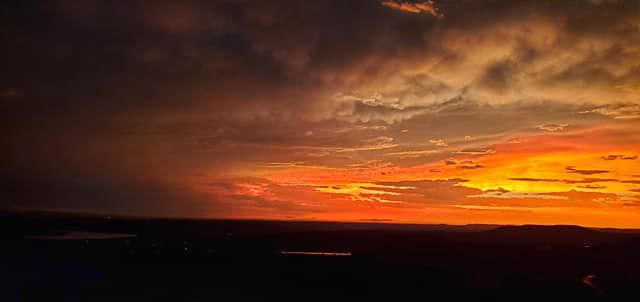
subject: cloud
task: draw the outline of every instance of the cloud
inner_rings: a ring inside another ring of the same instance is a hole
[[[450,203],[461,198],[465,198],[466,195],[478,194],[480,190],[459,186],[459,184],[468,181],[464,179],[436,179],[432,180],[421,180],[403,181],[381,182],[376,184],[383,187],[380,189],[396,195],[391,195],[384,197],[394,200],[402,201],[409,205],[440,205]]]
[[[602,156],[601,159],[606,160],[610,160],[608,161],[615,160],[619,160],[617,159],[624,160],[634,160],[638,158],[638,156],[632,155],[614,154],[610,155]]]
[[[640,180],[630,180],[610,178],[584,178],[579,180],[565,179],[543,178],[516,177],[517,178],[508,178],[508,180],[516,181],[537,182],[560,182],[568,184],[589,184],[607,182],[626,184],[640,184]]]
[[[198,8],[188,1],[180,2],[163,1],[155,4],[146,6],[143,15],[143,20],[146,24],[146,25],[159,30],[172,33],[180,33],[191,32],[195,30],[201,29],[201,26],[205,26],[202,13]]]
[[[618,3],[621,1],[619,0],[586,0],[590,3],[596,5],[609,4],[613,4]]]
[[[429,155],[440,152],[436,150],[417,150],[415,151],[407,151],[395,152],[387,153],[384,155],[390,156],[404,158],[416,158],[425,156]]]
[[[344,133],[354,131],[362,131],[371,130],[380,131],[387,130],[388,126],[378,125],[374,125],[370,126],[366,125],[357,125],[353,126],[337,129],[333,132],[336,133]]]
[[[368,151],[386,149],[392,148],[398,146],[397,144],[393,143],[394,138],[390,137],[382,136],[372,138],[364,139],[362,141],[363,145],[355,147],[351,147],[341,148],[337,149],[336,152],[347,152],[364,151]]]
[[[492,189],[484,190],[484,192],[489,193],[500,194],[504,194],[510,192],[509,190],[502,188],[498,188],[496,189]]]
[[[309,165],[303,162],[266,162],[264,163],[258,163],[256,166],[263,168],[281,169],[292,168],[322,168],[321,166],[317,166]]]
[[[398,10],[411,13],[418,14],[424,13],[429,14],[436,17],[440,17],[443,15],[438,12],[438,8],[436,8],[434,1],[430,0],[422,2],[413,2],[401,0],[383,0],[382,5]]]
[[[591,113],[595,113],[616,119],[626,120],[639,119],[640,117],[640,104],[612,104],[604,106],[598,108],[579,112],[583,114]]]
[[[589,185],[584,185],[578,186],[579,188],[590,189],[603,189],[607,188],[607,186],[599,185],[587,184]]]
[[[483,168],[484,166],[480,164],[476,163],[463,163],[459,165],[458,168],[465,169],[476,169]]]
[[[589,175],[600,174],[609,173],[612,171],[604,170],[586,170],[576,169],[576,168],[572,166],[569,166],[565,168],[565,172],[568,173],[573,173],[585,175]]]
[[[376,100],[363,100],[355,98],[352,96],[343,96],[339,102],[338,100],[334,110],[331,116],[337,119],[353,122],[361,122],[365,123],[373,121],[382,121],[388,124],[392,124],[403,121],[422,114],[433,111],[432,106],[414,105],[404,105],[392,102],[384,102]]]
[[[480,194],[467,196],[470,198],[489,198],[512,199],[541,199],[562,200],[566,200],[569,198],[562,196],[557,196],[541,193],[527,193],[513,192],[505,190],[487,190]]]
[[[436,146],[445,147],[449,144],[442,139],[432,139],[428,141]]]
[[[460,169],[467,169],[469,170],[482,168],[484,167],[482,164],[475,162],[471,160],[467,160],[457,161],[453,159],[448,159],[443,162],[447,166],[455,166]]]
[[[587,184],[603,182],[618,182],[623,183],[624,181],[625,180],[621,180],[609,178],[582,178],[584,179],[577,180],[573,180],[565,179],[559,181],[561,181],[568,184]]]
[[[563,181],[558,179],[539,178],[520,177],[516,177],[514,178],[508,178],[508,180],[518,181],[537,182],[556,182]]]
[[[507,211],[516,212],[530,212],[535,209],[534,208],[518,206],[505,206],[485,205],[453,205],[453,207],[469,210],[486,211],[498,211],[503,212]]]
[[[467,148],[469,149],[464,149],[454,152],[455,154],[468,155],[487,155],[495,153],[496,151],[492,149],[484,148]]]
[[[393,219],[379,218],[362,218],[364,219],[360,219],[360,221],[367,222],[389,222],[393,221]]]
[[[0,98],[13,98],[19,96],[20,94],[17,90],[13,89],[6,89],[8,90],[4,90],[0,91]]]
[[[457,163],[456,161],[451,159],[448,159],[444,161],[445,165],[449,165],[448,166],[452,165],[456,165]]]
[[[567,124],[544,124],[542,125],[536,126],[537,129],[546,131],[551,132],[556,132],[565,130],[569,125]]]

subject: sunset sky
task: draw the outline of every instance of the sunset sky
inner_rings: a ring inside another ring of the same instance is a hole
[[[210,1],[60,1],[11,1],[0,12],[0,129],[3,142],[0,151],[0,205],[5,209],[71,211],[143,216],[412,223],[571,224],[590,226],[640,228],[640,1],[608,0],[527,1],[477,0],[402,1],[398,0],[318,0],[310,1],[232,0]]]

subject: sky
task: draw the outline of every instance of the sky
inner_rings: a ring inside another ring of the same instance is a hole
[[[294,0],[146,1],[8,1],[0,11],[0,133],[0,205],[3,209],[70,211],[140,216],[413,223],[570,224],[605,227],[640,227],[640,2],[633,0],[510,1],[444,0],[424,1],[378,0]]]

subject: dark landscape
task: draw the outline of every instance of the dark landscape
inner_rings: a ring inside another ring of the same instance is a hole
[[[10,213],[2,215],[2,263],[0,272],[4,301],[202,301],[236,299],[320,300],[347,299],[432,300],[443,301],[452,299],[518,301],[637,301],[640,263],[640,232],[636,230],[592,229],[574,226],[408,225],[367,223],[293,222],[210,220],[151,219],[40,213]]]

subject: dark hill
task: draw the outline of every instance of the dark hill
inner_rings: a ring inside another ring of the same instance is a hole
[[[584,227],[569,225],[524,225],[520,226],[502,226],[495,229],[482,232],[480,237],[484,240],[514,244],[529,245],[534,245],[539,248],[563,246],[590,247],[607,242],[614,241],[626,236],[619,234],[614,234],[600,231]]]

